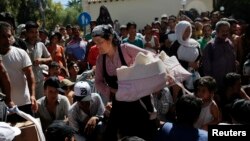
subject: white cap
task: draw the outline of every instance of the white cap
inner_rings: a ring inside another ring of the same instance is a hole
[[[4,122],[0,122],[0,141],[11,141],[13,140],[15,136],[19,135],[21,132],[21,130],[19,128],[10,126],[10,125]]]
[[[91,99],[91,90],[90,86],[87,82],[83,81],[78,81],[80,82],[75,83],[74,90],[74,95],[79,98],[82,98],[81,101],[90,101]]]

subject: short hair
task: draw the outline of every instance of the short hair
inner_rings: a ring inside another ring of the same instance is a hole
[[[127,28],[128,30],[131,26],[135,26],[133,27],[137,28],[137,24],[134,22],[128,22],[127,24]]]
[[[216,32],[220,32],[219,31],[222,26],[228,26],[230,29],[230,23],[226,21],[218,21],[216,24],[215,28]]]
[[[26,31],[27,31],[32,28],[38,28],[39,26],[36,22],[32,21],[28,21],[27,23],[26,21],[25,27]]]
[[[8,29],[12,31],[12,27],[9,23],[1,21],[0,22],[0,32],[2,32],[7,29]]]
[[[249,122],[250,116],[250,100],[241,99],[237,99],[232,105],[230,113],[232,118],[237,122],[237,123],[250,125],[250,120]]]
[[[202,101],[201,99],[196,97],[193,95],[184,95],[179,99],[177,100],[176,105],[176,109],[177,123],[184,124],[193,125],[197,120],[200,114],[202,106]]]
[[[216,81],[213,77],[209,76],[206,76],[202,77],[198,79],[194,82],[194,88],[195,92],[197,92],[199,87],[206,87],[209,91],[210,92],[215,92],[217,88]]]
[[[237,73],[231,72],[232,73],[227,73],[224,78],[224,82],[225,88],[232,87],[237,81],[241,80],[241,75]]]
[[[65,141],[65,138],[71,139],[76,132],[73,128],[69,126],[63,121],[59,120],[55,120],[52,124],[50,124],[48,128],[47,128],[45,133],[46,139],[48,141],[56,141],[54,140],[61,141]]]

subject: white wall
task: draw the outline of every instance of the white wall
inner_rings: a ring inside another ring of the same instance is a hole
[[[99,9],[101,5],[105,5],[108,9],[113,20],[118,19],[120,23],[121,24],[125,24],[130,21],[133,21],[137,23],[138,27],[138,29],[142,29],[143,28],[145,24],[150,23],[154,20],[155,17],[159,17],[160,20],[161,15],[165,13],[169,15],[174,14],[172,15],[177,15],[179,10],[182,8],[181,3],[180,5],[180,0],[119,0],[117,1],[115,0],[104,2],[104,0],[101,0],[101,3],[97,2],[93,4],[94,3],[88,4],[88,0],[83,0],[83,10],[89,12],[92,18],[92,20],[96,20],[99,14]],[[187,2],[186,9],[189,10],[191,8],[196,8],[199,12],[204,11],[211,11],[212,9],[212,1],[214,0],[187,0]]]

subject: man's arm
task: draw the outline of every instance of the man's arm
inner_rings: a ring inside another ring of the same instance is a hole
[[[27,79],[29,91],[30,93],[30,98],[32,106],[32,110],[35,112],[37,112],[38,108],[38,107],[35,96],[35,79],[34,74],[32,68],[32,66],[28,66],[28,67],[23,68],[23,71]]]
[[[15,105],[11,98],[11,91],[10,80],[7,72],[6,71],[6,70],[1,61],[0,62],[0,76],[1,80],[0,78],[1,83],[0,81],[2,88],[1,86],[2,90],[2,91],[6,96],[5,102],[8,107],[13,107]]]

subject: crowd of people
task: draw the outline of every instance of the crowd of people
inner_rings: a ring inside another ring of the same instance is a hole
[[[0,82],[2,92],[6,95],[5,102],[9,108],[16,106],[22,111],[40,119],[43,131],[48,141],[57,140],[71,140],[75,139],[81,141],[130,141],[134,140],[157,141],[206,141],[208,137],[208,129],[209,125],[230,124],[249,124],[250,112],[250,63],[250,26],[241,20],[230,17],[225,17],[217,11],[211,12],[203,12],[195,17],[191,17],[182,10],[177,16],[163,14],[159,20],[155,20],[150,24],[145,24],[145,28],[138,31],[136,22],[130,22],[120,25],[118,20],[113,21],[109,12],[105,6],[100,6],[100,17],[90,23],[90,33],[82,35],[79,25],[61,25],[50,32],[45,29],[40,29],[38,24],[34,21],[27,21],[22,29],[16,32],[15,19],[7,12],[0,13]],[[116,99],[116,94],[119,88],[118,86],[117,69],[123,66],[132,66],[138,53],[157,55],[164,51],[168,56],[176,56],[182,67],[192,74],[187,79],[180,82],[183,87],[175,84],[166,86],[159,91],[154,92],[134,101],[120,101]],[[18,122],[24,120],[14,114],[8,115],[7,122]],[[193,94],[187,94],[183,92],[183,88]]]

